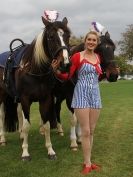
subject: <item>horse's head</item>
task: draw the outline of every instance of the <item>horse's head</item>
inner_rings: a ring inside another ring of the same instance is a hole
[[[44,32],[43,35],[43,41],[44,51],[46,55],[50,61],[51,63],[53,59],[56,59],[60,61],[60,64],[61,66],[66,68],[70,64],[69,57],[69,49],[68,51],[69,45],[70,31],[67,25],[68,22],[66,17],[61,21],[50,22],[48,21],[43,17],[42,16],[42,20],[45,26]]]
[[[107,31],[104,36],[103,34],[100,38],[100,44],[97,46],[96,51],[100,56],[101,60],[101,65],[103,72],[105,75],[105,76],[109,82],[113,82],[117,81],[118,76],[119,72],[118,71],[118,67],[114,59],[114,56],[115,46],[113,42],[110,38],[110,35]]]

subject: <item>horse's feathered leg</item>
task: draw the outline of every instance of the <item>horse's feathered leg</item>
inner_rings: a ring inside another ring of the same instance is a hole
[[[73,151],[77,151],[78,146],[77,143],[76,130],[77,119],[74,113],[72,114],[71,123],[70,135],[71,145],[70,146]]]
[[[17,111],[18,117],[18,130],[20,134],[20,139],[24,138],[23,137],[22,131],[23,121],[24,116],[23,115],[22,107],[20,103],[18,103]]]
[[[73,84],[71,88],[72,90],[68,90],[70,91],[67,93],[66,99],[66,103],[68,108],[71,112],[72,113],[71,120],[70,119],[71,122],[70,135],[70,139],[71,143],[70,141],[70,147],[73,151],[77,151],[78,147],[77,141],[76,130],[77,119],[74,113],[74,109],[72,107],[71,109],[71,104],[73,95]]]
[[[50,135],[50,124],[48,120],[44,125],[45,133],[45,145],[48,151],[48,158],[52,160],[54,160],[56,158],[56,154],[53,149],[52,146]]]
[[[22,160],[26,161],[24,160],[30,160],[31,159],[30,155],[28,151],[28,134],[30,126],[30,125],[27,119],[24,118],[23,121],[22,131],[23,135],[23,139],[22,150],[23,148],[22,156]]]
[[[42,119],[40,117],[39,127],[40,125],[39,131],[41,135],[45,135],[45,129],[44,128]]]
[[[60,136],[64,136],[64,133],[63,128],[61,123],[57,122],[57,130]]]
[[[0,145],[3,146],[6,144],[5,134],[4,127],[4,107],[3,102],[0,106]]]
[[[22,157],[21,157],[23,161],[31,160],[30,153],[29,155],[28,148],[28,135],[30,127],[29,118],[30,108],[30,104],[28,100],[29,99],[25,99],[21,100],[22,107],[23,113],[22,111],[23,116],[23,120],[22,131],[23,139],[22,148],[23,152],[22,153]]]
[[[64,132],[63,129],[60,118],[61,105],[62,101],[61,99],[57,97],[56,99],[55,108],[56,112],[57,124],[57,132],[58,132],[60,136],[64,136]]]
[[[52,102],[51,96],[50,98],[50,94],[47,98],[46,100],[45,98],[45,102],[41,101],[39,103],[39,108],[43,123],[43,126],[45,130],[45,145],[48,151],[48,158],[52,160],[56,158],[56,154],[53,149],[52,146],[50,135],[50,124],[49,119],[50,121],[51,111],[53,110],[50,110],[52,105],[51,100]]]

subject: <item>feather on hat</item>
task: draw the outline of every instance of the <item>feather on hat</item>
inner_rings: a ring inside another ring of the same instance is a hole
[[[105,27],[99,23],[97,22],[92,22],[91,24],[93,28],[96,32],[101,33],[105,30]]]

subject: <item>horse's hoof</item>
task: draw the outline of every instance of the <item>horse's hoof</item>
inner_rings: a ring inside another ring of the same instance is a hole
[[[78,147],[70,147],[72,151],[75,151],[75,153],[78,149]]]
[[[64,133],[63,132],[59,132],[57,133],[61,136],[64,136]]]
[[[22,159],[20,160],[25,161],[31,161],[31,157],[29,156],[25,156],[20,158]]]
[[[6,142],[0,142],[0,146],[6,146]]]
[[[49,153],[48,155],[48,159],[52,160],[56,160],[57,158],[56,154],[50,155]]]
[[[46,134],[44,132],[40,132],[39,131],[40,135],[44,136]]]

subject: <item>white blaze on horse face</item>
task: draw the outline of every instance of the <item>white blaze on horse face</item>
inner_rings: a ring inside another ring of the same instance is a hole
[[[62,47],[66,45],[65,44],[63,38],[64,31],[62,29],[58,29],[58,31],[57,32],[61,42],[61,45]],[[69,55],[67,49],[63,49],[64,65],[65,64],[69,64]]]

